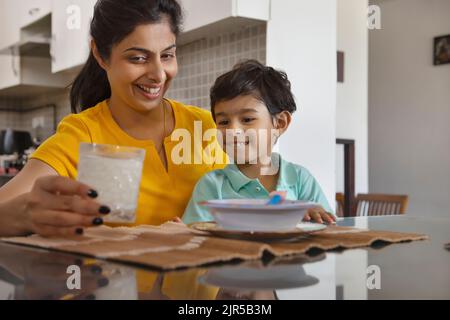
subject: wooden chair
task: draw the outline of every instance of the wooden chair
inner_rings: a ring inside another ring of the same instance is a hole
[[[356,216],[371,216],[394,215],[405,214],[406,212],[408,201],[408,196],[406,195],[373,194],[358,194],[356,198],[357,209],[356,210]]]
[[[342,193],[336,193],[336,215],[339,217],[344,217],[344,194]]]

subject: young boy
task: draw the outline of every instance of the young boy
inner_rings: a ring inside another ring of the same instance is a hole
[[[253,59],[236,65],[233,70],[219,77],[211,90],[211,110],[219,132],[218,138],[232,163],[223,169],[210,172],[201,178],[197,184],[183,216],[183,222],[187,224],[195,222],[214,220],[206,208],[201,206],[199,202],[215,199],[234,199],[245,198],[268,199],[270,193],[278,191],[283,193],[288,200],[305,200],[315,202],[319,205],[304,216],[306,221],[314,220],[319,223],[333,223],[335,218],[319,185],[311,174],[304,167],[285,161],[279,154],[271,152],[277,140],[289,128],[292,113],[296,111],[296,104],[290,89],[291,85],[285,73],[266,67]]]

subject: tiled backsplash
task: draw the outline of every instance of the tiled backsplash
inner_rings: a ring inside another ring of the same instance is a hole
[[[218,76],[229,70],[238,62],[247,59],[256,59],[263,63],[266,61],[266,27],[265,22],[257,25],[251,26],[221,34],[214,37],[201,39],[182,46],[177,48],[177,53],[179,64],[179,72],[167,96],[184,103],[199,106],[208,109],[210,108],[209,97],[209,91],[215,80]]]
[[[8,109],[14,110],[20,107],[19,102],[15,99],[10,99],[4,98],[0,100],[0,129],[2,130],[6,128],[10,128],[18,130],[22,130],[22,124],[20,114],[16,112],[12,111],[2,111]]]
[[[49,107],[41,108],[37,110],[30,111],[29,109],[53,104],[56,105],[56,122],[58,123],[62,118],[70,113],[70,106],[67,92],[62,90],[60,93],[54,93],[50,95],[44,95],[31,98],[33,99],[7,100],[4,99],[0,101],[0,110],[3,108],[12,108],[19,111],[0,111],[0,131],[9,128],[16,130],[30,131],[34,137],[38,136],[42,139],[45,139],[51,136],[54,132],[54,121],[53,108]],[[42,117],[43,121],[43,126],[33,130],[33,119],[37,119]]]
[[[21,114],[17,113],[18,112],[6,111],[0,111],[0,129],[2,130],[6,128],[11,128],[15,130],[22,130],[23,128],[23,124],[21,120]]]
[[[232,68],[237,62],[247,59],[256,59],[265,64],[266,59],[266,25],[262,23],[256,25],[238,29],[209,38],[204,38],[178,47],[177,52],[179,64],[179,73],[167,95],[167,97],[189,104],[209,109],[209,90],[218,76]],[[20,112],[0,111],[0,130],[11,128],[18,130],[26,130],[32,132],[33,136],[40,135],[45,139],[54,133],[53,126],[53,111],[50,107],[30,112]],[[57,124],[65,116],[70,113],[70,105],[67,91],[61,91],[60,93],[35,97],[31,99],[13,100],[0,100],[0,109],[6,107],[20,108],[24,109],[50,104],[57,105]],[[32,129],[33,118],[40,118],[44,118],[44,127],[38,131]]]

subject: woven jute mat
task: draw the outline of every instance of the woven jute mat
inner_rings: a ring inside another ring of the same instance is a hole
[[[253,260],[262,258],[265,253],[277,257],[305,253],[313,249],[325,250],[358,248],[370,246],[376,243],[397,243],[410,241],[425,240],[428,236],[420,234],[365,230],[346,227],[330,226],[325,230],[288,242],[266,242],[247,241],[214,237],[205,233],[194,231],[186,226],[178,223],[167,223],[159,227],[151,226],[142,226],[131,228],[122,227],[114,228],[105,226],[87,229],[84,236],[78,237],[54,238],[46,238],[36,235],[26,237],[2,238],[4,242],[78,254],[86,256],[167,270],[185,267],[194,267],[212,263],[225,262],[237,259],[246,260]]]

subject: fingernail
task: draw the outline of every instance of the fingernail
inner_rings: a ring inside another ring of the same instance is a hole
[[[110,213],[111,211],[111,209],[109,207],[105,206],[101,206],[99,209],[99,213],[101,214],[105,214],[105,215]]]
[[[83,235],[84,231],[82,228],[77,228],[79,229],[75,229],[77,230],[75,231],[77,235]]]
[[[85,298],[85,300],[96,300],[96,296],[93,294],[89,294],[91,295],[87,295]]]
[[[93,265],[91,268],[91,272],[95,274],[100,274],[104,271],[103,270],[100,266],[96,265]]]
[[[103,224],[103,222],[104,224],[103,219],[99,218],[96,218],[92,221],[93,225],[98,226]]]
[[[89,190],[88,194],[87,195],[92,198],[94,198],[94,199],[98,197],[98,193],[94,190]]]
[[[97,283],[99,287],[105,287],[109,284],[109,280],[106,278],[102,278],[98,279]]]

